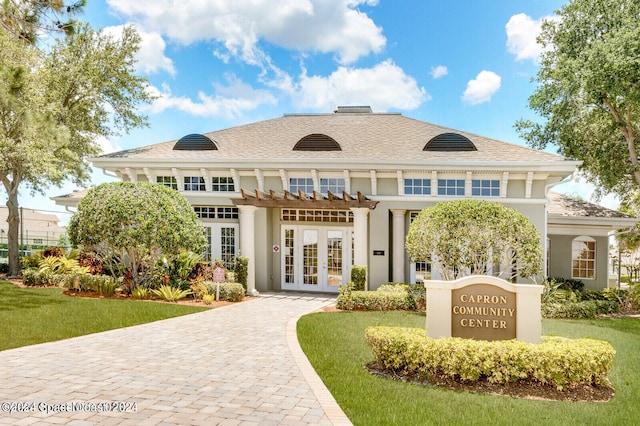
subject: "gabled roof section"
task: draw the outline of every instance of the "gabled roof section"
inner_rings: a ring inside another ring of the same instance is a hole
[[[477,151],[476,146],[472,143],[470,139],[458,133],[447,132],[438,135],[433,138],[424,146],[423,151],[447,152],[456,151]]]
[[[334,139],[327,135],[318,133],[313,133],[315,134],[310,134],[302,138],[297,142],[293,148],[294,151],[340,151],[342,150],[340,146]]]
[[[197,151],[216,150],[218,149],[214,141],[204,135],[200,134],[189,134],[179,139],[173,147],[173,150]]]

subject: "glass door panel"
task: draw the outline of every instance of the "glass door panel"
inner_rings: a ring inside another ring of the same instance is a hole
[[[302,249],[303,261],[303,284],[312,285],[318,285],[318,230],[303,230],[303,245]]]
[[[327,235],[327,286],[332,287],[338,287],[342,284],[343,276],[343,231],[339,230],[328,230]]]

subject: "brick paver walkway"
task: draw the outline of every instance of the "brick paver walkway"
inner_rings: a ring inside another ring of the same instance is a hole
[[[295,322],[299,316],[318,309],[332,301],[329,297],[273,294],[245,302],[192,315],[70,339],[0,352],[0,424],[137,425],[285,425],[325,425],[350,423],[306,360],[295,339]],[[86,409],[119,409],[123,411],[91,412]],[[34,411],[9,413],[5,411],[20,408]]]

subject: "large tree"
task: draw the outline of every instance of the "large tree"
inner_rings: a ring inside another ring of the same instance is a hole
[[[640,167],[638,157],[640,142],[640,3],[636,0],[572,0],[556,12],[560,19],[546,21],[538,40],[545,48],[536,79],[538,87],[529,99],[529,106],[545,120],[541,123],[523,120],[515,124],[520,133],[533,147],[544,148],[549,144],[556,145],[562,155],[583,161],[582,169],[587,178],[597,186],[601,192],[615,192],[626,198],[640,188]]]
[[[183,251],[203,252],[206,243],[204,229],[193,209],[185,197],[178,192],[165,186],[153,183],[116,182],[103,184],[90,190],[85,198],[80,202],[77,212],[72,218],[68,229],[72,245],[81,245],[84,250],[94,251],[100,260],[109,265],[110,270],[124,274],[133,286],[148,285],[152,278],[151,274],[153,266],[164,257],[172,258]]]
[[[19,229],[19,211],[18,196],[20,189],[26,187],[33,191],[42,191],[51,185],[58,186],[68,180],[84,185],[89,179],[89,167],[85,158],[99,154],[100,150],[97,138],[110,137],[146,124],[146,117],[138,112],[139,103],[151,101],[145,78],[134,75],[135,55],[140,39],[133,28],[125,28],[121,36],[116,38],[95,31],[86,25],[81,25],[73,33],[57,39],[46,48],[40,50],[31,42],[16,36],[0,27],[0,133],[0,178],[7,194],[9,255],[9,273],[13,276],[20,274],[18,235]]]
[[[412,222],[406,240],[406,247],[412,261],[425,261],[431,263],[432,269],[437,272],[446,280],[451,280],[472,274],[486,274],[489,268],[493,268],[493,275],[514,281],[517,277],[530,278],[542,272],[542,252],[540,242],[540,235],[535,227],[526,216],[512,209],[495,202],[468,199],[444,202],[423,210]]]
[[[75,2],[66,2],[62,0],[1,0],[0,5],[0,26],[13,35],[34,44],[40,35],[53,32],[73,33],[77,25],[77,21],[73,18],[81,12],[86,4],[86,0],[79,0]]]

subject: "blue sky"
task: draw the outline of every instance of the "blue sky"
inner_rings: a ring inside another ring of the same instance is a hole
[[[93,27],[117,35],[123,25],[135,25],[142,38],[137,72],[148,78],[151,90],[160,97],[154,104],[141,107],[149,117],[150,127],[100,143],[107,152],[176,139],[190,133],[202,133],[297,112],[331,112],[337,105],[370,105],[375,112],[394,111],[417,119],[524,145],[512,126],[520,118],[536,118],[526,104],[535,87],[531,80],[535,76],[540,49],[535,41],[542,20],[550,18],[564,2],[559,0],[456,0],[450,1],[394,0],[90,0],[81,19],[89,21]],[[62,211],[46,198],[24,193],[20,202],[24,207]],[[591,189],[583,182],[562,187],[562,192],[577,193],[588,198]],[[71,192],[73,185],[48,190],[47,197]],[[99,172],[94,174],[94,185],[108,179]],[[611,196],[601,202],[611,208],[617,205]]]

